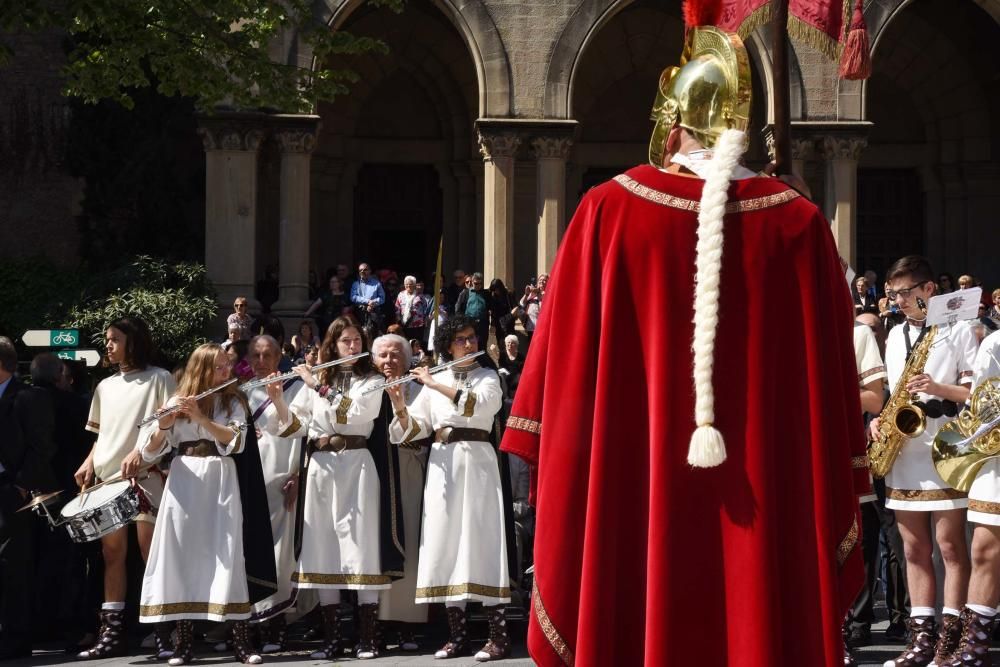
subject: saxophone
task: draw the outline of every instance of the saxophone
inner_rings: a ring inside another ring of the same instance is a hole
[[[906,363],[902,374],[892,394],[881,412],[878,433],[868,450],[868,455],[871,474],[876,478],[882,478],[888,474],[907,439],[916,437],[923,433],[926,425],[926,417],[923,410],[913,404],[912,397],[906,388],[910,380],[923,372],[937,329],[936,325],[930,328],[912,352]]]

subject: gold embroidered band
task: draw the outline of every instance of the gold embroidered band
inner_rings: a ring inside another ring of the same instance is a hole
[[[341,574],[307,573],[296,571],[291,574],[293,583],[313,584],[344,585],[387,585],[391,583],[390,577],[386,575],[356,574]]]
[[[301,428],[301,424],[296,415],[292,413],[292,418],[291,422],[288,427],[281,432],[278,437],[281,438],[287,438],[293,433],[297,431]]]
[[[661,192],[640,183],[625,174],[621,174],[612,179],[632,193],[644,199],[667,207],[694,212],[700,212],[700,201],[682,198]],[[796,191],[790,189],[780,193],[756,198],[727,202],[726,207],[726,213],[739,213],[760,210],[780,205],[796,199],[800,196]]]
[[[475,393],[470,391],[467,395],[466,399],[463,413],[463,417],[468,418],[474,416],[475,408],[477,401],[477,397]]]
[[[89,421],[87,423],[87,427],[92,429],[99,430],[99,422]]]
[[[533,611],[541,629],[553,650],[566,666],[574,665],[574,656],[573,652],[553,624],[543,604],[538,588],[537,578],[533,581],[532,600]]]
[[[862,456],[858,456],[851,459],[851,465],[853,469],[858,469],[869,468],[870,462],[866,454]]]
[[[837,557],[838,565],[843,565],[846,561],[851,552],[858,543],[859,529],[856,517],[852,520],[852,524],[847,534],[843,539],[837,549]]]
[[[1000,503],[991,502],[973,499],[970,499],[968,505],[968,510],[981,513],[1000,515]]]
[[[424,598],[433,598],[447,596],[466,594],[473,594],[486,597],[499,598],[510,598],[510,591],[509,587],[497,587],[474,583],[466,583],[464,584],[436,586],[420,588],[416,589],[415,596],[417,599]]]
[[[181,602],[157,605],[141,605],[140,610],[140,617],[150,617],[163,616],[182,613],[187,614],[198,613],[222,616],[233,614],[248,614],[252,608],[249,602],[222,604],[224,603],[194,602]]]
[[[871,376],[876,374],[885,372],[884,366],[878,366],[865,371],[858,376],[859,380],[863,380]]]
[[[541,422],[522,417],[518,417],[511,415],[506,422],[507,427],[528,432],[536,435],[540,435],[541,427]]]
[[[347,424],[347,414],[353,402],[348,396],[344,396],[341,401],[336,410],[336,424]]]
[[[967,494],[951,488],[926,490],[920,489],[901,489],[887,488],[887,498],[895,500],[912,501],[934,501],[962,499],[967,497]]]

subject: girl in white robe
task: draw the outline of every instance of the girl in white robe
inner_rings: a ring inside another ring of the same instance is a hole
[[[250,646],[245,619],[251,616],[243,549],[243,515],[237,471],[231,455],[242,452],[246,427],[246,402],[233,385],[196,402],[193,396],[230,379],[232,364],[219,345],[205,344],[192,354],[176,394],[167,404],[182,408],[152,425],[143,436],[141,454],[146,463],[154,461],[171,449],[176,449],[161,503],[141,590],[140,622],[177,621],[177,638],[169,665],[180,665],[192,661],[192,620],[236,621],[233,632],[236,655],[245,664],[259,664],[261,659]]]

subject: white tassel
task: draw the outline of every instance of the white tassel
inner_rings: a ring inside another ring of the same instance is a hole
[[[714,426],[714,405],[713,374],[715,341],[719,308],[721,263],[723,244],[723,224],[730,180],[745,149],[745,134],[737,130],[725,130],[716,145],[711,170],[706,179],[700,204],[696,264],[696,282],[694,308],[694,337],[692,348],[694,353],[695,421],[698,426],[691,438],[687,460],[690,465],[697,467],[715,467],[726,460],[726,449],[723,436]]]

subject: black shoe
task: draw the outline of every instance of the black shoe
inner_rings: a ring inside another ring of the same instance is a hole
[[[845,634],[845,642],[848,647],[855,648],[871,645],[871,633],[870,626],[864,625],[856,625],[848,628]]]
[[[884,636],[887,641],[898,643],[905,643],[907,640],[907,631],[906,626],[903,622],[895,621],[896,622],[891,622],[885,631]]]

